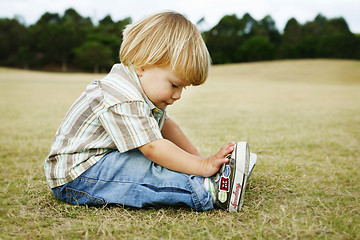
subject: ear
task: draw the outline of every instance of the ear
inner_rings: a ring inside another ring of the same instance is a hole
[[[144,71],[144,67],[137,67],[139,68],[135,68],[135,72],[136,72],[139,78],[143,76],[142,75]]]

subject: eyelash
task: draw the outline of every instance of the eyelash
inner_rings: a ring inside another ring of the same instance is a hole
[[[174,88],[178,88],[180,86],[178,86],[173,83],[172,84],[173,89]],[[186,90],[186,86],[184,86],[183,89]]]

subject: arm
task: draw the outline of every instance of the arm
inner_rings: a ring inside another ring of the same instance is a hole
[[[164,122],[164,124],[161,132],[164,138],[172,142],[179,147],[185,151],[191,154],[199,157],[203,157],[193,145],[180,128],[176,123],[176,122],[169,118]]]
[[[220,149],[218,153],[206,158],[199,157],[189,153],[179,147],[170,141],[165,139],[159,139],[139,147],[139,150],[148,158],[152,161],[162,166],[171,170],[188,174],[196,175],[200,176],[207,177],[214,175],[220,168],[222,164],[228,161],[226,155],[230,153],[234,150],[234,142],[227,144]]]

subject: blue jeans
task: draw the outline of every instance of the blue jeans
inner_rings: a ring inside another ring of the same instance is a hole
[[[212,197],[203,184],[203,178],[198,176],[190,175],[172,171],[154,163],[143,155],[138,149],[136,149],[123,153],[114,151],[106,155],[94,165],[77,178],[71,182],[53,189],[55,196],[60,199],[71,204],[89,205],[119,204],[133,207],[162,206],[188,206],[198,211],[203,211],[213,209]]]

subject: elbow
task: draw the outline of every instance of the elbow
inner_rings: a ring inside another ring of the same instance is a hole
[[[152,160],[156,154],[158,148],[157,143],[160,140],[156,140],[142,146],[138,148],[142,153],[145,156],[149,159]]]

